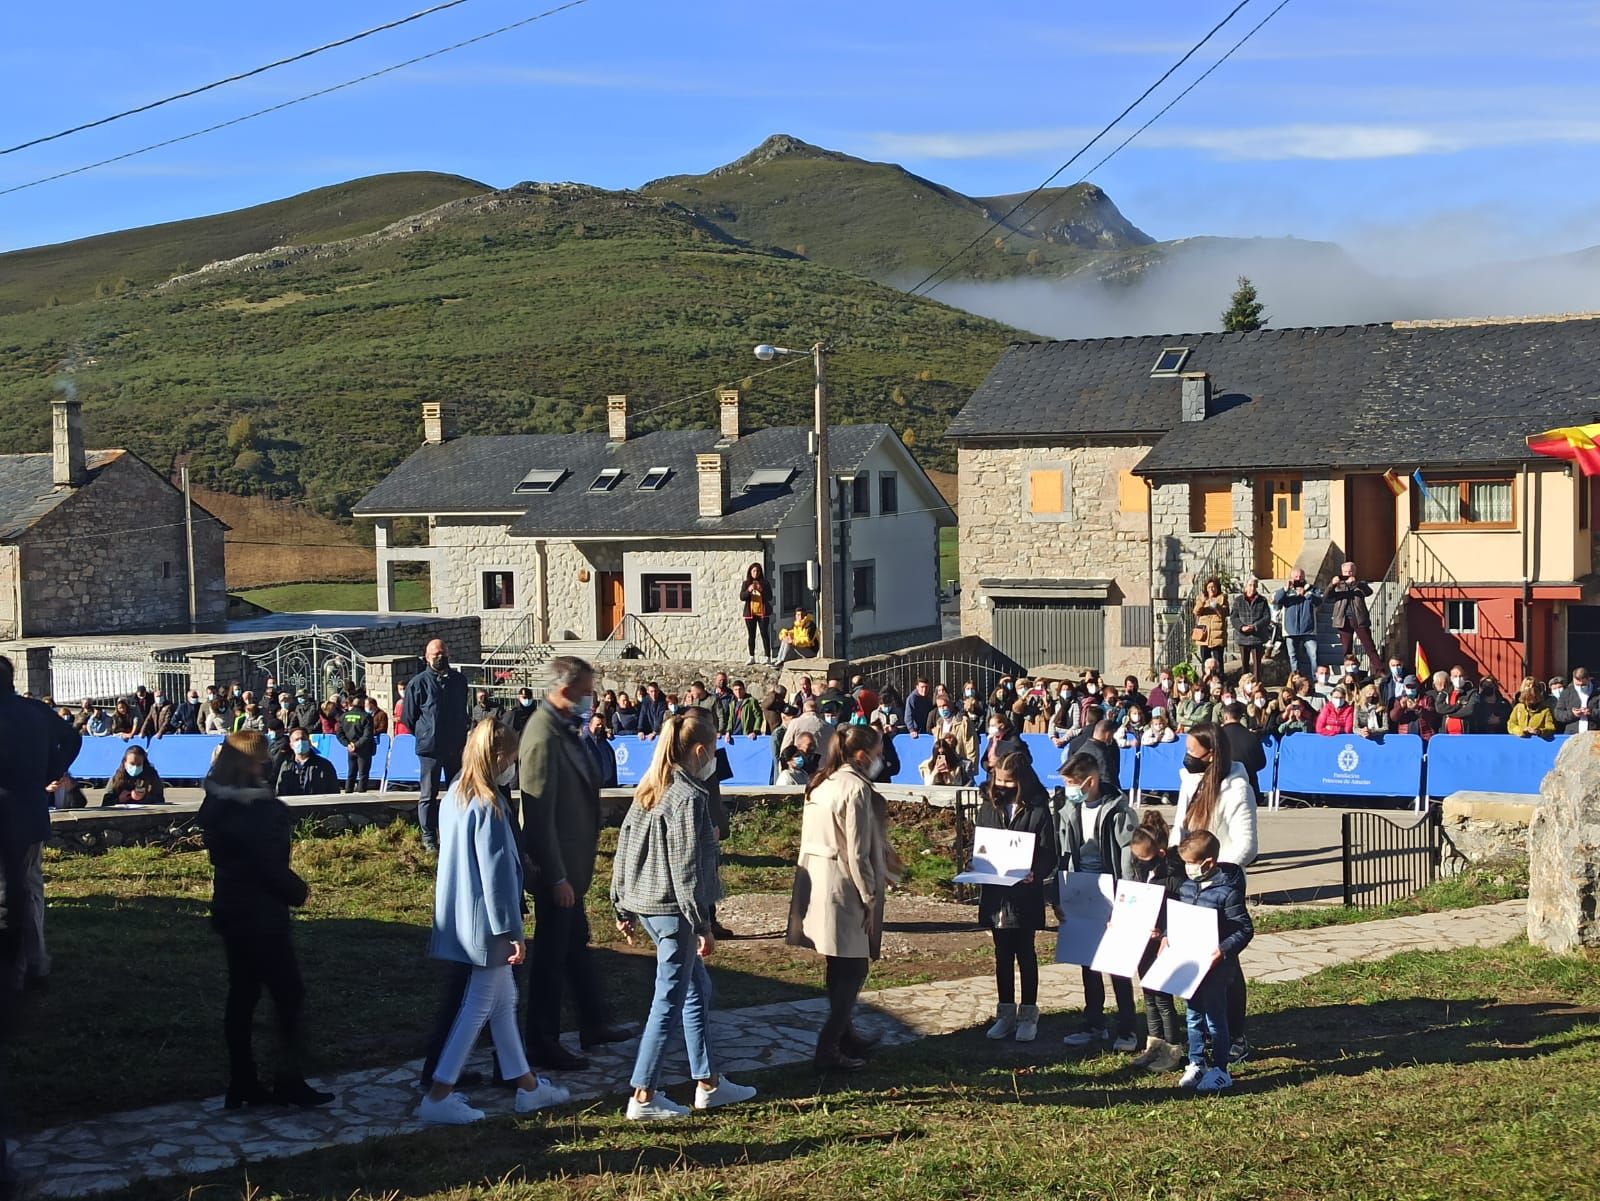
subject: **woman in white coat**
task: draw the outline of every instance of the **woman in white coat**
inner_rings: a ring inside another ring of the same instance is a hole
[[[900,863],[888,843],[885,812],[870,783],[882,768],[881,735],[869,725],[840,726],[822,767],[810,778],[803,807],[801,837],[787,938],[788,944],[809,948],[825,956],[829,1015],[818,1036],[816,1064],[819,1069],[860,1069],[870,1044],[852,1031],[854,1004],[866,979],[870,960],[878,958],[887,886],[898,878]]]
[[[1246,868],[1256,859],[1258,847],[1257,807],[1246,769],[1232,761],[1228,743],[1221,729],[1213,723],[1203,723],[1188,731],[1177,805],[1170,840],[1173,847],[1194,830],[1209,830],[1219,841],[1218,861]],[[1246,982],[1237,956],[1233,957],[1228,990],[1228,1025],[1233,1042],[1228,1061],[1237,1062],[1249,1054],[1249,1046],[1244,1033],[1247,1008]]]

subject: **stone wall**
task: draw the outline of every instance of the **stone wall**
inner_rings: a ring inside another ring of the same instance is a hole
[[[22,638],[187,630],[189,626],[183,494],[136,457],[126,451],[30,529],[21,542]],[[222,525],[197,508],[194,519],[197,624],[203,629],[221,626],[227,609]]]
[[[959,480],[961,611],[961,632],[993,639],[993,611],[987,608],[978,581],[985,578],[1046,580],[1109,578],[1115,581],[1106,608],[1105,671],[1114,675],[1148,672],[1150,646],[1121,646],[1121,605],[1151,603],[1147,513],[1121,511],[1119,474],[1137,465],[1151,445],[962,448],[958,452]],[[1028,512],[1027,470],[1057,465],[1069,470],[1070,512],[1059,519],[1041,519]]]
[[[1444,799],[1441,814],[1445,848],[1444,867],[1448,875],[1467,866],[1527,864],[1528,856],[1528,830],[1538,807],[1538,796],[1485,792],[1460,792]]]

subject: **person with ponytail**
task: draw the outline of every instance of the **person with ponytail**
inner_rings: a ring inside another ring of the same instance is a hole
[[[1219,843],[1217,862],[1245,869],[1255,860],[1258,848],[1257,805],[1247,772],[1232,760],[1227,739],[1218,726],[1205,722],[1188,732],[1177,805],[1168,842],[1174,849],[1194,831],[1209,831]],[[1228,1058],[1234,1063],[1243,1060],[1250,1051],[1245,1036],[1246,1006],[1246,983],[1236,955],[1231,962],[1228,989],[1228,1028],[1234,1044]]]
[[[888,843],[886,812],[872,785],[882,766],[881,737],[871,725],[845,725],[838,730],[827,751],[825,762],[808,783],[803,807],[800,846],[787,935],[788,944],[814,950],[825,957],[829,1014],[819,1034],[815,1057],[818,1070],[862,1068],[872,1043],[853,1031],[852,1018],[856,1000],[868,974],[870,960],[879,956],[887,886],[899,878],[900,863]]]
[[[707,711],[694,707],[665,719],[653,756],[619,832],[610,892],[618,929],[631,941],[635,925],[642,925],[655,944],[658,957],[654,996],[635,1060],[626,1117],[635,1121],[666,1120],[685,1116],[690,1112],[657,1090],[672,1023],[681,1017],[690,1070],[697,1083],[693,1105],[699,1111],[751,1099],[757,1090],[717,1075],[707,1037],[712,990],[705,961],[715,950],[714,906],[720,897],[717,830],[711,814],[710,783],[717,773],[716,728]]]

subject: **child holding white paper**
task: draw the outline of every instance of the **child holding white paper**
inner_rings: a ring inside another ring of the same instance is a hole
[[[1189,904],[1217,909],[1219,944],[1210,969],[1190,999],[1187,1014],[1189,1064],[1180,1081],[1180,1087],[1203,1093],[1217,1093],[1234,1083],[1228,1069],[1231,1045],[1228,1018],[1228,986],[1240,953],[1253,937],[1253,925],[1245,903],[1245,876],[1241,868],[1229,863],[1219,863],[1220,844],[1216,836],[1207,830],[1195,830],[1184,837],[1178,848],[1187,875],[1178,898]],[[1207,1069],[1205,1041],[1208,1035],[1211,1042],[1211,1066]]]
[[[1100,758],[1080,751],[1063,766],[1062,803],[1056,817],[1060,858],[1058,871],[1110,875],[1115,881],[1133,877],[1130,842],[1139,820],[1114,780],[1103,779]],[[1081,969],[1086,1004],[1081,1028],[1067,1035],[1062,1042],[1069,1047],[1081,1047],[1114,1037],[1104,1021],[1105,988],[1103,975],[1086,966]],[[1139,1041],[1135,1031],[1136,1012],[1131,978],[1112,975],[1111,980],[1117,1007],[1116,1031],[1112,1044],[1113,1051],[1128,1052],[1137,1050]]]
[[[1163,886],[1169,899],[1176,899],[1186,878],[1181,860],[1168,853],[1169,826],[1163,815],[1156,809],[1146,809],[1130,841],[1134,881]],[[1147,1029],[1146,1048],[1132,1063],[1153,1074],[1177,1071],[1185,1065],[1185,1036],[1172,994],[1145,988],[1143,992]],[[1147,972],[1159,952],[1166,911],[1164,902],[1161,914],[1139,966],[1141,977]]]
[[[979,826],[1034,834],[1032,870],[1024,879],[1012,886],[980,885],[979,923],[991,931],[994,942],[998,1001],[996,1019],[986,1036],[996,1040],[1012,1037],[1023,1043],[1036,1039],[1039,1016],[1037,1001],[1039,975],[1036,944],[1037,932],[1044,927],[1045,879],[1053,877],[1056,860],[1054,828],[1046,792],[1026,755],[1013,752],[996,764],[974,823]],[[1015,978],[1021,974],[1021,1006],[1016,1005]]]

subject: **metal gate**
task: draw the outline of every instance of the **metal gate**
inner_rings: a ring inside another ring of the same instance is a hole
[[[278,687],[294,691],[304,688],[309,696],[323,700],[345,691],[354,691],[365,684],[365,659],[345,636],[322,631],[314,626],[303,633],[284,638],[268,651],[243,656],[251,666],[249,685],[259,688],[267,678],[273,679]]]
[[[1438,879],[1442,850],[1442,816],[1439,807],[1431,806],[1415,823],[1401,824],[1375,812],[1353,811],[1342,814],[1343,852],[1343,899],[1346,906],[1366,909],[1407,898]]]
[[[961,687],[968,681],[972,681],[977,697],[987,697],[993,692],[1002,676],[1016,674],[1015,666],[1000,655],[972,658],[941,657],[930,655],[902,659],[884,667],[871,666],[863,669],[868,685],[881,692],[892,685],[902,697],[908,696],[919,678],[934,684],[943,683],[959,700]]]
[[[170,697],[180,697],[188,685],[190,666],[184,652],[158,652],[136,644],[73,644],[51,648],[51,697],[58,704],[74,704],[84,701],[108,703],[131,694],[141,685]]]
[[[1069,600],[1012,602],[995,600],[993,643],[1001,653],[1028,667],[1057,663],[1103,670],[1105,654],[1105,610],[1102,602]]]

